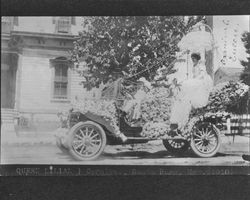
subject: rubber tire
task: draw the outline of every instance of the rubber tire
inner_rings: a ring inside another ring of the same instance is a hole
[[[98,124],[92,121],[87,121],[85,122],[79,122],[72,127],[69,133],[69,140],[68,142],[69,152],[76,160],[83,161],[93,160],[100,156],[102,153],[106,145],[107,141],[106,135],[105,132],[102,127]],[[74,149],[72,145],[73,140],[75,132],[81,127],[87,125],[95,126],[96,129],[98,129],[98,133],[100,134],[102,143],[100,148],[96,154],[90,157],[82,157],[74,151]]]
[[[198,128],[201,126],[207,127],[208,126],[212,126],[213,131],[216,133],[217,137],[217,147],[210,153],[203,153],[198,150],[195,145],[193,135],[191,137],[190,146],[192,151],[196,156],[204,158],[207,158],[215,156],[218,151],[219,151],[221,144],[221,138],[219,134],[219,130],[217,129],[211,124],[207,122],[202,122],[204,123],[201,123],[195,126]]]
[[[163,140],[163,142],[162,140],[163,144],[167,150],[168,151],[173,154],[176,155],[181,155],[185,153],[189,149],[190,145],[188,141],[184,140],[181,141],[185,143],[184,146],[183,146],[180,148],[176,148],[172,146],[169,142],[169,140]]]

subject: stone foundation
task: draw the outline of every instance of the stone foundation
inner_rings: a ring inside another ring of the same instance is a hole
[[[50,132],[55,131],[59,126],[60,128],[60,121],[56,114],[48,114],[24,113],[20,113],[19,116],[18,121],[16,126],[16,130],[19,132]]]

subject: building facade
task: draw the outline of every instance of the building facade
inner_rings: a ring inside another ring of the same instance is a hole
[[[27,127],[46,127],[55,128],[58,119],[56,115],[60,110],[67,109],[70,105],[72,98],[84,88],[80,85],[81,79],[78,73],[71,69],[72,64],[69,60],[70,55],[69,52],[73,47],[73,42],[81,29],[81,18],[73,17],[2,17],[2,27],[1,40],[2,42],[1,51],[1,119],[3,124],[7,123],[11,124],[16,115],[18,115],[20,123]]]

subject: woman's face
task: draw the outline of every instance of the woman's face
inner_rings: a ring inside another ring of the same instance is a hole
[[[192,60],[195,66],[196,65],[198,64],[198,60],[194,57],[191,57]]]

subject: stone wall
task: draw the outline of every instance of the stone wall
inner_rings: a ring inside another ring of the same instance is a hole
[[[69,79],[68,84],[69,90],[69,95],[67,100],[57,100],[53,99],[53,79],[54,73],[53,69],[50,65],[50,58],[42,56],[30,56],[24,55],[22,57],[22,61],[19,66],[19,70],[21,71],[18,84],[20,89],[18,98],[19,104],[18,113],[19,111],[19,130],[28,131],[50,131],[56,129],[59,125],[59,119],[57,116],[58,112],[67,110],[71,107],[71,103],[75,98],[78,94],[84,95],[85,91],[80,83],[82,79],[79,74],[71,69],[69,69]]]

